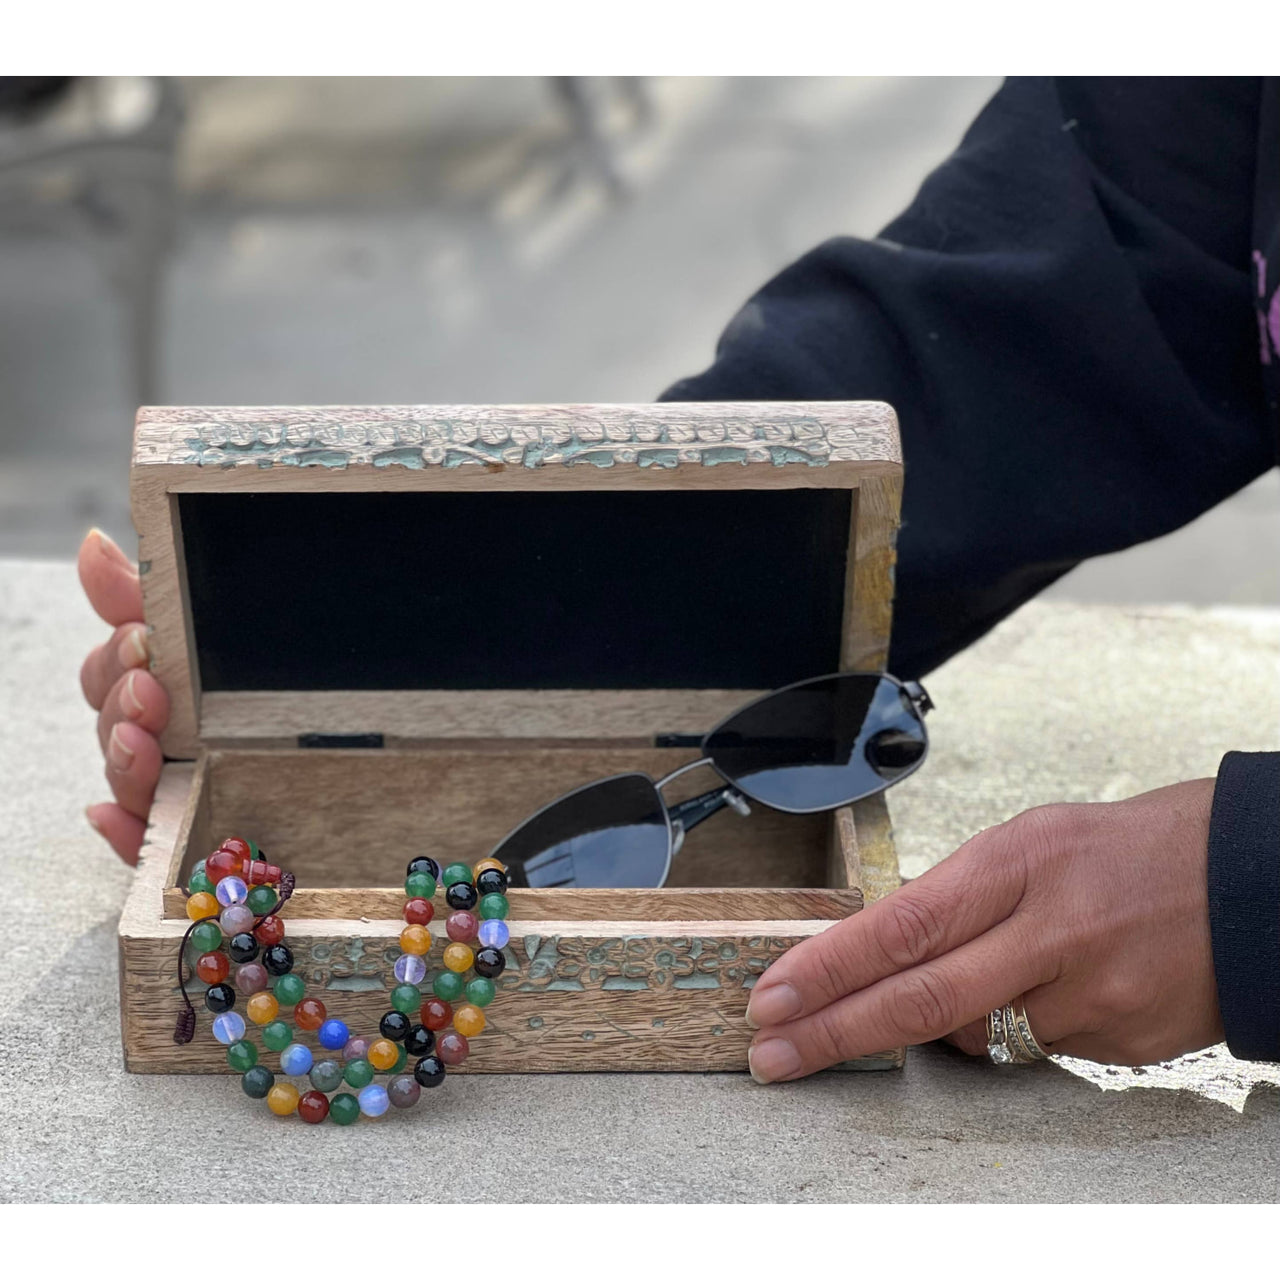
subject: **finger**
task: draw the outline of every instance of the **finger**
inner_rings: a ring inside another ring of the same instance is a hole
[[[943,1038],[966,1054],[977,1056],[985,1056],[987,1052],[988,1038],[985,1018],[970,1022]]]
[[[119,857],[129,865],[136,867],[146,828],[146,823],[117,804],[101,803],[86,808],[86,816],[93,829],[107,841]]]
[[[106,761],[105,774],[118,803],[130,813],[142,820],[147,817],[163,761],[159,745],[154,737],[138,726],[127,722],[119,722],[113,727],[105,749]]]
[[[991,929],[1015,911],[1025,889],[1025,863],[1018,855],[1011,823],[979,834],[934,868],[869,907],[792,948],[759,978],[745,1012],[749,1027],[769,1027],[811,1014],[832,1002],[894,974],[944,954]]]
[[[80,676],[84,696],[93,709],[101,711],[109,694],[127,671],[145,666],[150,662],[145,623],[135,622],[117,628],[110,639],[90,652],[82,666]]]
[[[98,718],[98,731],[100,744],[105,753],[112,729],[124,720],[134,724],[153,735],[158,735],[168,722],[170,704],[167,692],[149,671],[133,669],[119,680],[106,699]]]
[[[985,1016],[987,1012],[1051,977],[1052,959],[1038,955],[1025,928],[1010,922],[936,959],[891,976],[798,1019],[757,1033],[748,1055],[752,1074],[759,1082],[797,1078],[847,1059],[944,1037]]]
[[[81,584],[92,607],[103,620],[114,626],[144,618],[142,596],[137,569],[117,544],[99,529],[93,528],[84,538],[78,554],[78,570]]]

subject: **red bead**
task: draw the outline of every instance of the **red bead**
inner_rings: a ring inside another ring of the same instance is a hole
[[[252,847],[249,842],[239,837],[234,836],[224,839],[219,847],[219,851],[227,850],[243,858],[250,857],[252,853]]]
[[[464,910],[451,913],[446,923],[446,930],[449,937],[454,942],[465,943],[473,941],[478,937],[479,920],[473,913]]]
[[[254,934],[257,940],[264,946],[270,946],[275,945],[283,941],[285,934],[285,923],[277,916],[273,914],[263,917],[254,930]]]
[[[219,883],[226,876],[239,873],[244,860],[242,856],[230,850],[219,849],[206,860],[205,874],[215,884]]]
[[[466,1037],[456,1031],[449,1031],[437,1038],[436,1055],[448,1066],[457,1066],[464,1062],[469,1054],[469,1043]]]
[[[230,972],[230,963],[226,954],[220,951],[211,951],[200,956],[196,964],[196,976],[203,982],[209,985],[216,985],[224,982]]]
[[[294,1015],[295,1021],[299,1028],[309,1031],[318,1029],[326,1019],[327,1014],[325,1006],[320,1000],[312,997],[306,997],[298,1002],[295,1008]]]
[[[247,884],[277,884],[282,874],[278,866],[261,861],[251,861],[250,857],[228,848],[221,848],[206,860],[205,873],[215,885],[228,875],[234,874],[246,880]]]
[[[321,1092],[312,1090],[303,1094],[297,1103],[297,1113],[304,1122],[311,1124],[320,1124],[327,1118],[329,1111],[329,1099]]]
[[[449,1026],[452,1019],[452,1007],[449,1003],[437,997],[432,996],[423,1001],[420,1010],[420,1016],[423,1024],[428,1030],[439,1031]]]
[[[428,900],[423,898],[411,898],[405,904],[403,910],[403,917],[408,924],[428,925],[433,918],[434,910],[432,903]]]

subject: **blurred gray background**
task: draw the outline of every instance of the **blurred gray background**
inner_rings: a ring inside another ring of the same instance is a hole
[[[124,78],[75,82],[25,114],[0,119],[0,556],[70,556],[86,527],[97,522],[129,548],[127,462],[133,407],[149,383],[160,403],[266,403],[643,401],[710,360],[717,334],[746,296],[789,261],[831,234],[872,235],[909,201],[926,172],[946,155],[999,82],[988,78],[713,79],[211,79],[168,81]],[[1080,567],[1049,594],[1082,600],[1280,603],[1280,472],[1274,472],[1174,536]]]

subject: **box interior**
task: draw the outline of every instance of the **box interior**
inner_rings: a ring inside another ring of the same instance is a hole
[[[425,853],[441,862],[478,860],[526,816],[563,793],[591,780],[637,769],[656,778],[697,757],[697,752],[677,749],[524,749],[505,750],[255,751],[211,751],[199,770],[187,848],[175,867],[177,882],[184,883],[193,864],[229,834],[240,834],[258,841],[268,859],[290,869],[306,887],[400,887],[408,859]],[[694,830],[673,863],[668,887],[793,888],[832,886],[829,857],[834,822],[831,815],[785,815],[757,806],[746,819],[726,809]],[[715,786],[717,776],[710,768],[692,771],[663,790],[670,802]]]

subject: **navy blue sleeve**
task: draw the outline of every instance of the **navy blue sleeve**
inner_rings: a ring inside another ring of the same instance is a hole
[[[1222,761],[1215,786],[1208,849],[1208,879],[1211,938],[1220,1008],[1229,1051],[1238,1058],[1280,1062],[1280,753],[1229,752]]]
[[[712,367],[668,389],[670,400],[883,399],[899,413],[907,468],[890,664],[901,678],[917,678],[968,644],[1081,560],[1166,533],[1222,500],[1275,462],[1274,437],[1264,398],[1250,288],[1250,240],[1261,82],[1255,79],[1009,80],[974,123],[957,152],[926,180],[913,204],[875,240],[832,239],[782,272],[747,303],[722,335]]]

